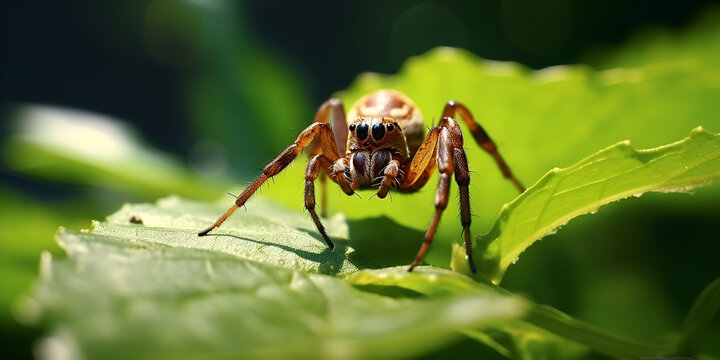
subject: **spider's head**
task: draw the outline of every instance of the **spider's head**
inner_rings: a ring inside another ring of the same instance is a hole
[[[388,149],[395,150],[402,154],[407,155],[408,151],[405,137],[401,128],[394,119],[387,117],[358,117],[356,121],[352,122],[349,126],[348,149],[351,151],[363,150],[372,151],[376,149]]]

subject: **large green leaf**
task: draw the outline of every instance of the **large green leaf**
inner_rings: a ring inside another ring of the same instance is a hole
[[[404,266],[372,271],[355,269],[378,266],[369,256],[352,255],[355,251],[338,240],[337,255],[327,251],[319,238],[306,234],[300,215],[258,200],[254,209],[258,214],[247,214],[227,223],[221,234],[198,239],[195,225],[205,222],[221,208],[173,198],[150,204],[127,205],[102,223],[96,222],[91,232],[60,231],[57,238],[69,259],[54,260],[46,253],[41,266],[41,281],[34,296],[45,320],[54,328],[48,351],[92,358],[156,357],[167,358],[232,357],[274,358],[291,356],[295,358],[329,358],[406,357],[436,348],[459,336],[458,330],[492,345],[503,354],[538,351],[538,346],[556,345],[573,355],[586,350],[568,343],[564,336],[606,354],[628,356],[661,352],[658,347],[635,343],[596,330],[552,309],[530,304],[498,288],[478,283],[458,273],[422,268],[409,275]],[[317,272],[351,274],[346,282]],[[340,216],[332,221],[341,228],[343,220]],[[410,292],[401,294],[391,288],[405,288]]]
[[[596,151],[629,138],[637,148],[647,148],[673,142],[690,129],[701,126],[713,132],[720,132],[720,107],[716,106],[720,95],[720,60],[715,52],[707,52],[700,66],[679,66],[675,63],[657,63],[598,71],[581,65],[560,66],[534,71],[517,64],[483,60],[465,51],[451,48],[439,48],[417,57],[409,59],[396,75],[363,74],[346,90],[337,94],[349,106],[362,95],[379,88],[393,88],[403,91],[413,99],[423,112],[428,126],[438,117],[446,101],[453,99],[465,103],[499,146],[500,151],[520,180],[528,187],[549,169],[569,166]],[[385,216],[404,226],[422,231],[426,228],[434,210],[433,202],[436,180],[432,179],[419,193],[383,199],[371,198],[372,192],[361,193],[365,201],[345,196],[338,190],[329,191],[329,206],[331,213],[342,212],[350,219],[366,219],[370,217]],[[466,145],[470,167],[474,172],[470,187],[474,234],[487,232],[502,205],[517,196],[517,191],[501,175],[492,159],[478,147],[470,137],[466,136]],[[451,242],[461,242],[459,222],[456,218],[457,211],[451,203],[442,220],[434,244],[427,258],[428,263],[446,266]],[[302,206],[302,184],[304,165],[300,162],[276,178],[278,185],[265,194],[299,210]]]
[[[503,207],[497,220],[490,233],[480,239],[474,249],[474,258],[479,261],[479,274],[498,283],[508,266],[514,262],[527,247],[577,216],[595,211],[601,206],[613,201],[633,196],[638,197],[649,191],[668,192],[686,192],[720,177],[720,135],[709,133],[698,127],[685,139],[669,145],[647,150],[634,150],[627,140],[596,153],[565,169],[553,169],[519,197]],[[457,249],[455,267],[468,271],[463,251]]]
[[[68,254],[68,259],[53,260],[47,253],[41,265],[41,280],[34,296],[40,306],[44,318],[54,330],[52,338],[45,341],[54,353],[45,354],[52,358],[61,354],[91,358],[348,358],[392,358],[412,356],[440,346],[461,336],[456,329],[474,329],[502,319],[517,318],[526,312],[523,301],[496,291],[460,294],[438,298],[393,298],[360,291],[340,279],[317,272],[344,273],[359,266],[376,266],[373,262],[358,255],[354,261],[350,247],[344,251],[327,252],[323,243],[297,225],[298,215],[259,201],[264,215],[250,215],[240,222],[229,222],[225,228],[226,235],[198,238],[195,227],[216,213],[217,208],[169,197],[156,205],[133,205],[125,207],[89,232],[59,231],[58,241]],[[129,223],[131,215],[141,219],[144,224]]]
[[[699,354],[697,344],[720,308],[720,279],[716,279],[701,292],[687,315],[682,331],[682,337],[665,336],[658,340],[650,343],[624,338],[582,322],[552,307],[526,301],[527,313],[520,319],[509,319],[499,324],[485,328],[482,332],[473,330],[463,330],[467,335],[484,343],[509,358],[579,358],[586,350],[582,345],[595,351],[617,358],[639,358],[667,354]],[[460,273],[437,269],[431,271],[425,270],[421,273],[408,273],[402,268],[388,268],[379,270],[367,270],[359,271],[347,277],[346,281],[362,288],[385,287],[396,287],[435,297],[455,294],[484,293],[505,293],[504,289],[487,284],[474,281]],[[700,354],[698,358],[706,358]]]
[[[49,341],[88,357],[138,356],[198,358],[208,354],[215,356],[356,358],[409,356],[435,349],[462,335],[459,330],[508,356],[531,355],[539,349],[569,358],[590,349],[614,356],[636,356],[667,353],[676,343],[644,344],[606,333],[549,307],[527,303],[494,286],[478,283],[459,273],[421,268],[418,274],[408,274],[405,267],[377,269],[404,263],[404,259],[377,252],[373,244],[349,242],[350,223],[341,215],[325,220],[338,247],[329,251],[306,216],[257,199],[249,212],[237,214],[207,237],[197,237],[197,232],[224,210],[224,201],[210,205],[169,197],[155,204],[127,205],[103,222],[94,222],[92,232],[61,231],[57,239],[70,258],[54,262],[47,255],[41,267],[43,277],[34,296],[57,338]],[[475,247],[481,274],[498,281],[510,258],[560,223],[612,200],[652,190],[687,190],[720,176],[720,137],[696,128],[688,139],[656,149],[635,152],[626,142],[603,150],[567,169],[553,171],[516,200],[505,207],[486,248]],[[387,238],[386,250],[392,253],[403,245]],[[702,325],[689,325],[689,332],[702,330]],[[348,276],[348,283],[329,275]]]
[[[559,358],[577,358],[583,350],[579,344],[599,352],[615,357],[635,358],[655,354],[669,353],[677,344],[666,339],[663,343],[650,344],[622,338],[577,320],[549,306],[526,302],[528,310],[522,320],[510,319],[482,332],[467,330],[468,335],[492,347],[505,356],[516,358],[532,358],[540,356]],[[375,286],[398,287],[431,296],[447,296],[453,294],[484,293],[505,293],[503,289],[490,285],[476,282],[467,277],[457,273],[437,270],[431,273],[411,274],[400,268],[377,270],[366,270],[357,272],[348,277],[347,281],[358,286]]]

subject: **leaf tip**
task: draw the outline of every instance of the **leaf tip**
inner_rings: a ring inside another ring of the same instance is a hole
[[[701,135],[719,135],[717,134],[712,134],[714,133],[708,131],[701,125],[700,125],[691,130],[690,136],[691,138],[694,137]]]

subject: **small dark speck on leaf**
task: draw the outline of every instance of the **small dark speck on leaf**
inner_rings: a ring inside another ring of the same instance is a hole
[[[136,215],[133,215],[129,220],[131,223],[136,224],[143,224],[143,219]]]

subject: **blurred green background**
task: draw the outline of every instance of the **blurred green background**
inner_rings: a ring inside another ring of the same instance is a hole
[[[2,104],[0,182],[0,225],[4,226],[0,246],[0,340],[5,353],[14,358],[30,357],[32,344],[41,333],[13,315],[17,298],[31,289],[41,251],[61,252],[52,239],[58,227],[88,228],[90,219],[102,219],[126,202],[151,201],[169,194],[214,201],[232,184],[246,182],[309,123],[317,105],[365,71],[396,73],[405,59],[439,46],[458,46],[486,59],[518,62],[532,68],[578,63],[601,69],[617,65],[607,59],[631,39],[669,31],[681,32],[711,10],[712,1],[507,1],[327,2],[191,0],[116,1],[2,2]],[[678,328],[688,308],[701,289],[720,274],[716,262],[718,243],[707,244],[708,234],[716,234],[720,211],[717,190],[698,189],[692,202],[679,195],[650,194],[637,201],[611,205],[597,215],[583,218],[530,252],[543,256],[526,256],[509,271],[503,286],[559,308],[593,324],[636,337]],[[71,154],[78,126],[64,120],[85,116],[104,145],[118,150],[82,163]],[[27,105],[40,104],[101,114],[62,113]],[[640,287],[647,296],[629,299],[617,294]],[[615,58],[627,65],[653,59]],[[53,147],[32,146],[32,140],[46,144],[63,139]],[[31,120],[52,117],[50,123]]]

